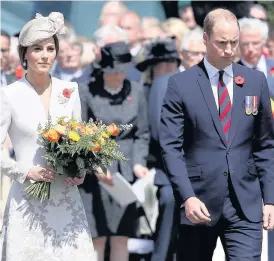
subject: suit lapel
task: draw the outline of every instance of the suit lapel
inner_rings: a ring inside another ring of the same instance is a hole
[[[267,79],[270,95],[271,98],[274,99],[274,79],[272,75],[271,74],[271,67],[272,67],[270,62],[268,62],[270,61],[266,59],[267,76]]]
[[[205,67],[203,61],[201,61],[198,65],[198,82],[203,95],[211,116],[216,129],[224,145],[227,145],[226,142],[225,136],[223,131],[217,108],[215,99],[213,93],[211,84]]]
[[[237,128],[238,123],[241,116],[240,111],[243,110],[244,98],[245,85],[241,86],[238,86],[233,79],[233,101],[232,108],[231,121],[231,125],[229,133],[229,139],[228,137],[229,142],[228,147],[230,147],[234,138]],[[232,64],[233,72],[233,77],[240,76],[245,77],[238,71],[239,66]]]

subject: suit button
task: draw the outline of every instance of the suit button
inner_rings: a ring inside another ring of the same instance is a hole
[[[228,174],[228,172],[226,170],[224,173],[224,176],[227,176]]]

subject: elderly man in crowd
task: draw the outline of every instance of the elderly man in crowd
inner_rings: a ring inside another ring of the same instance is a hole
[[[264,73],[267,79],[270,96],[273,101],[274,98],[274,77],[273,73],[274,67],[274,60],[266,58],[263,54],[263,49],[265,45],[266,41],[268,37],[268,27],[266,23],[258,19],[250,18],[243,18],[239,20],[240,29],[240,41],[239,48],[240,46],[241,59],[239,62],[239,64],[258,70]],[[269,260],[274,260],[274,232],[269,232],[268,248],[269,254]]]
[[[134,58],[138,53],[142,47],[141,43],[140,42],[142,34],[141,20],[139,16],[134,12],[131,11],[126,13],[121,16],[119,22],[119,26],[123,29],[124,29],[127,35],[131,53]]]
[[[205,46],[203,42],[203,33],[202,29],[198,28],[196,28],[196,29],[189,32],[184,38],[182,44],[181,51],[180,56],[181,54],[182,63],[180,67],[179,68],[180,71],[183,71],[199,63],[203,58],[205,54],[206,50]]]
[[[79,42],[71,42],[68,38],[64,37],[59,37],[60,49],[57,58],[57,63],[52,73],[54,77],[64,80],[77,82],[79,84],[84,84],[89,82],[90,78],[90,66],[83,68],[81,62],[81,57],[83,50],[83,45]]]
[[[268,37],[268,27],[266,23],[257,19],[251,18],[243,18],[239,20],[239,24],[241,29],[240,34],[240,44],[239,44],[241,56],[239,63],[250,68],[256,69],[264,73],[267,79],[271,98],[274,99],[274,78],[273,76],[274,60],[266,58],[263,54],[263,49],[265,44]]]
[[[118,25],[119,23],[120,16],[127,12],[128,10],[127,8],[122,2],[118,1],[111,1],[104,4],[104,5],[101,12],[99,20],[100,24],[100,26],[104,26],[108,24],[111,25]]]

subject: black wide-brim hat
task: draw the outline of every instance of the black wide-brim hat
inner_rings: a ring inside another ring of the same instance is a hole
[[[129,45],[124,42],[115,42],[117,43],[112,43],[108,44],[101,48],[101,60],[99,64],[101,68],[104,72],[120,72],[127,71],[128,67],[133,64],[132,63],[132,56],[130,52]]]
[[[143,72],[144,71],[149,67],[161,62],[176,61],[177,61],[179,67],[180,63],[181,65],[181,60],[179,56],[179,54],[176,47],[176,43],[175,39],[171,37],[171,38],[158,39],[154,40],[143,47],[144,48],[143,53],[141,51],[140,54],[141,58],[139,57],[136,67],[139,70]]]

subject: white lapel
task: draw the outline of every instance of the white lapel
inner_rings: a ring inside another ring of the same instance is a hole
[[[70,97],[69,99],[65,97],[63,91],[66,89],[70,90],[73,88],[73,84],[70,82],[65,81],[52,77],[52,90],[50,114],[53,120],[55,120],[59,117],[64,116],[68,116],[69,118],[72,116],[72,112],[73,106],[75,99],[75,93],[72,92]]]

